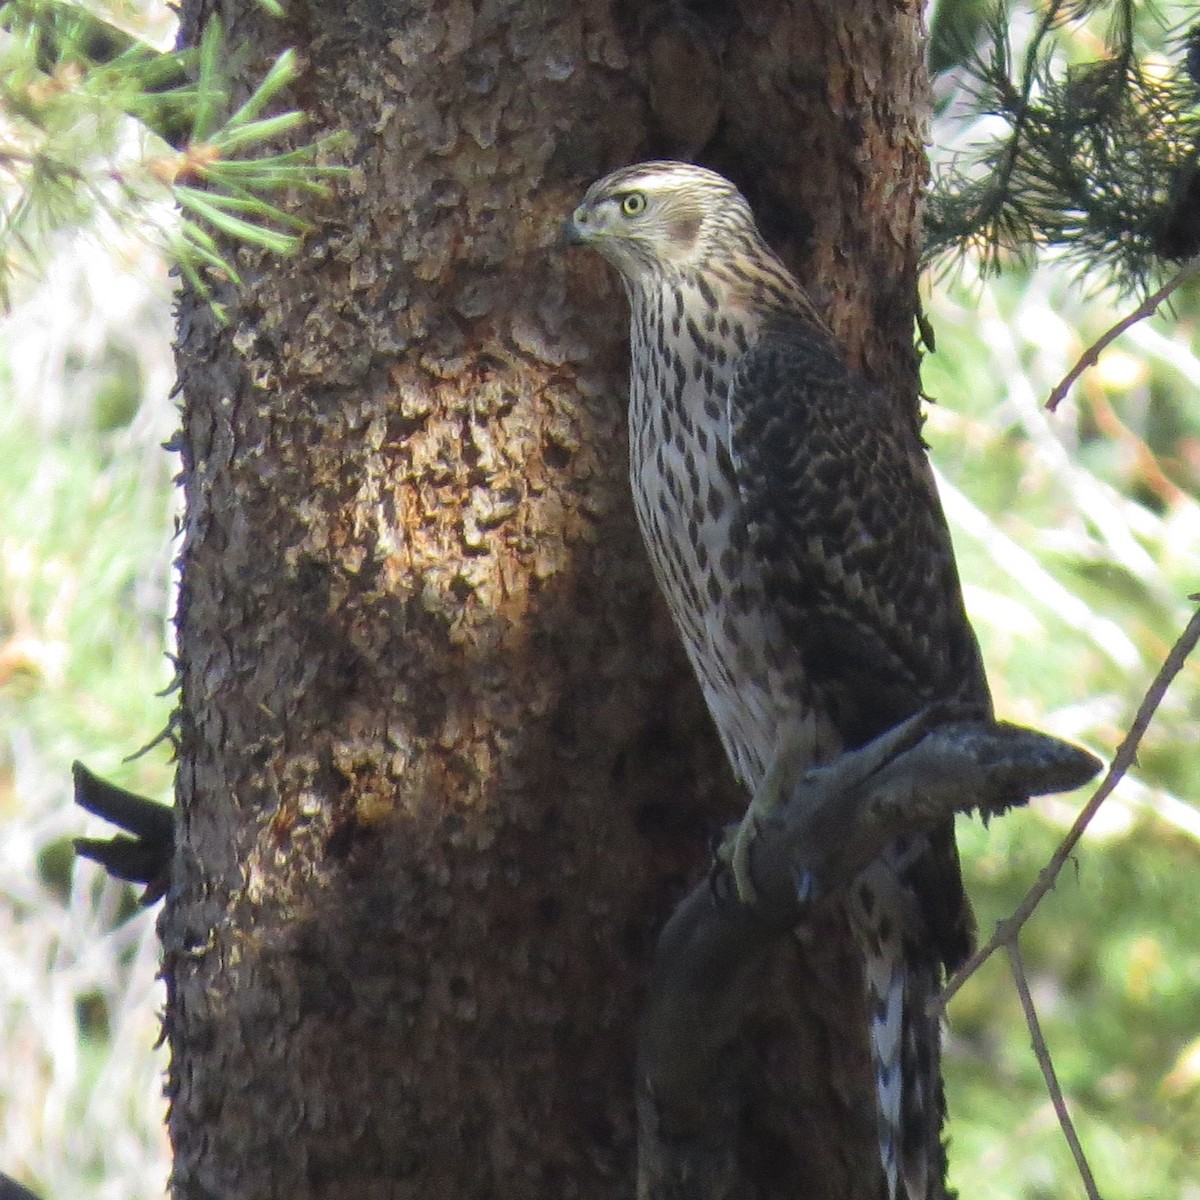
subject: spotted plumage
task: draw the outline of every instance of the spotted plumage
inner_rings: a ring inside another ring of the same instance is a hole
[[[949,538],[919,433],[848,367],[828,328],[798,283],[762,240],[744,197],[723,177],[689,164],[658,162],[624,168],[592,185],[568,225],[572,240],[592,245],[618,269],[631,305],[630,468],[636,512],[650,559],[734,771],[755,796],[783,763],[803,766],[863,744],[935,700],[956,699],[991,712],[976,642],[964,612]],[[847,900],[864,953],[881,1119],[881,1154],[891,1196],[903,1185],[910,1200],[924,1200],[941,1172],[938,1026],[925,1015],[925,1000],[969,950],[973,926],[961,882],[952,826],[893,850],[859,879]]]

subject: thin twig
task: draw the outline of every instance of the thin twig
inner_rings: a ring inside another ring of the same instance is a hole
[[[1095,365],[1103,351],[1129,328],[1151,315],[1184,283],[1200,273],[1200,255],[1189,261],[1162,287],[1150,295],[1134,310],[1115,324],[1086,349],[1074,366],[1052,391],[1046,403],[1046,408],[1051,411],[1055,410],[1084,371]]]
[[[1015,946],[1017,934],[1048,891],[1053,888],[1062,869],[1099,807],[1134,763],[1143,737],[1169,686],[1200,639],[1200,610],[1194,613],[1146,692],[1128,732],[1116,752],[1109,768],[1094,794],[1082,810],[1052,858],[1009,917],[998,923],[990,940],[970,957],[949,981],[934,1004],[934,1010],[940,1013],[965,982],[1000,946]],[[1200,600],[1200,595],[1188,597],[1194,601]]]
[[[1030,1034],[1032,1047],[1065,1138],[1070,1148],[1088,1196],[1090,1200],[1101,1200],[1100,1194],[1079,1140],[1058,1081],[1034,1005],[1018,943],[1014,940],[1007,947],[1013,978]]]

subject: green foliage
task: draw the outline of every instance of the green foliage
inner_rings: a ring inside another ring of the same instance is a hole
[[[280,153],[264,154],[261,147],[287,135],[303,124],[304,115],[294,110],[267,117],[260,116],[297,75],[295,52],[287,51],[279,57],[253,93],[228,119],[220,120],[224,91],[219,85],[224,46],[218,22],[208,22],[199,49],[199,77],[192,135],[172,185],[172,195],[185,214],[173,255],[192,284],[204,295],[212,297],[201,269],[204,265],[241,283],[217,237],[259,246],[278,254],[289,254],[299,247],[300,235],[311,227],[306,220],[266,200],[266,195],[276,193],[328,195],[324,180],[345,170],[335,166],[316,167],[317,154],[331,146],[330,140]],[[206,185],[202,189],[185,182],[189,177]]]
[[[1087,1154],[1106,1200],[1183,1196],[1200,1181],[1200,1075],[1197,1071],[1195,997],[1200,980],[1200,915],[1180,897],[1179,884],[1194,874],[1199,856],[1195,842],[1171,837],[1145,817],[1124,822],[1089,843],[1022,938],[1026,961],[1038,964],[1033,987],[1044,1032]],[[946,1081],[951,1103],[952,1168],[962,1193],[984,1200],[1081,1194],[1077,1174],[1049,1104],[1004,959],[991,962],[952,1006]],[[1059,831],[1040,813],[1009,817],[986,831],[966,828],[962,841],[973,861],[971,892],[986,928],[1009,912],[1052,852]]]
[[[1169,29],[1150,14],[1140,21],[1134,0],[1083,1],[1051,0],[1041,7],[1020,51],[1014,47],[1014,16],[1004,5],[994,8],[980,30],[959,18],[959,37],[978,36],[979,42],[952,54],[955,23],[947,16],[938,54],[945,65],[959,58],[951,97],[980,125],[988,118],[985,137],[959,155],[943,159],[935,180],[927,226],[930,258],[974,249],[991,271],[1007,260],[1043,250],[1058,251],[1083,270],[1100,272],[1126,290],[1144,290],[1168,263],[1185,260],[1200,250],[1200,87],[1189,72],[1190,43],[1181,29]]]
[[[1013,271],[985,282],[968,263],[963,276],[936,292],[929,304],[939,349],[925,360],[924,384],[936,401],[927,424],[971,611],[1001,714],[1083,743],[1109,758],[1127,729],[1143,693],[1193,609],[1187,595],[1200,589],[1199,410],[1192,400],[1200,372],[1195,328],[1162,320],[1137,327],[1105,355],[1054,416],[1044,411],[1044,399],[1084,346],[1114,320],[1113,293],[1084,298],[1066,270]],[[1200,705],[1200,664],[1187,663],[1147,734],[1137,770],[1107,802],[1059,883],[1021,935],[1041,1021],[1084,1146],[1106,1200],[1191,1195],[1200,1184],[1200,1029],[1195,1000],[1200,979],[1200,913],[1188,898],[1200,858],[1200,813],[1195,804],[1200,765],[1194,725]],[[985,1200],[1082,1195],[1081,1184],[1049,1103],[1003,954],[971,981],[950,1006],[946,1066],[953,1176],[961,1193]],[[985,937],[1032,884],[1084,800],[1051,797],[984,827],[965,821],[958,828],[969,884]]]
[[[15,270],[34,261],[55,231],[85,226],[103,216],[121,229],[140,222],[149,236],[158,238],[190,283],[222,313],[211,286],[215,279],[239,280],[231,249],[240,244],[280,254],[293,253],[310,225],[298,210],[305,196],[325,196],[328,180],[345,170],[321,161],[334,148],[330,139],[276,151],[267,149],[294,135],[305,119],[295,109],[263,115],[277,106],[297,75],[296,55],[288,50],[274,61],[252,94],[230,114],[229,48],[216,17],[208,22],[198,49],[160,53],[103,23],[78,6],[56,0],[11,0],[0,9],[0,25],[12,34],[0,56],[0,171],[8,175],[7,203],[0,215],[0,301],[7,301]],[[178,206],[180,219],[171,222],[164,206],[170,200]]]
[[[167,394],[170,378],[165,278],[152,301],[119,271],[150,273],[127,240],[106,260],[96,245],[52,258],[48,275],[0,327],[0,696],[0,1039],[5,1047],[5,1069],[0,1074],[0,1164],[46,1197],[88,1196],[100,1200],[158,1200],[168,1169],[156,1014],[162,1004],[153,913],[133,917],[132,892],[72,860],[71,838],[102,829],[71,806],[70,763],[77,757],[128,787],[163,800],[170,797],[172,769],[165,744],[134,760],[126,758],[166,725],[172,701],[161,695],[172,675],[163,653],[171,604],[172,460],[158,448],[176,421]]]
[[[1142,693],[1191,613],[1188,595],[1200,589],[1200,411],[1192,399],[1200,374],[1192,321],[1137,325],[1101,356],[1053,417],[1042,406],[1083,350],[1115,321],[1115,291],[1144,290],[1174,262],[1200,250],[1197,100],[1182,15],[1128,3],[1043,4],[1030,15],[942,1],[935,43],[942,64],[929,259],[956,258],[961,268],[929,303],[940,351],[926,360],[924,385],[940,401],[928,422],[974,622],[980,634],[999,711],[1111,754],[1129,726]],[[1041,1021],[1082,1142],[1104,1197],[1186,1196],[1200,1192],[1200,1033],[1195,1002],[1200,971],[1200,921],[1184,897],[1200,860],[1200,814],[1195,803],[1200,754],[1194,736],[1200,668],[1188,662],[1153,721],[1135,773],[1099,813],[1067,872],[1021,935]],[[1002,955],[967,985],[951,1007],[946,1065],[953,1183],[982,1200],[1081,1194],[1082,1186],[1048,1097]],[[959,828],[968,878],[985,937],[1032,884],[1082,802],[1056,797],[983,828]],[[1063,270],[1026,271],[1036,254],[1088,274],[1094,290],[1086,300]],[[1191,312],[1196,297],[1183,290],[1175,299],[1181,313]]]

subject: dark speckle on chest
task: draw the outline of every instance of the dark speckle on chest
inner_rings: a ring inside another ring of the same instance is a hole
[[[728,398],[738,359],[752,338],[749,328],[721,308],[711,286],[704,282],[691,289],[667,289],[644,296],[634,306],[630,415],[631,474],[636,512],[653,566],[736,773],[753,787],[771,756],[779,724],[797,701],[786,676],[789,655],[766,611],[738,493],[735,466],[729,454]]]

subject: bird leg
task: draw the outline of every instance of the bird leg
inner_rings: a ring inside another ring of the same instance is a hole
[[[743,904],[752,905],[758,900],[751,873],[750,850],[762,825],[789,797],[790,788],[801,776],[811,760],[812,752],[811,737],[786,740],[780,745],[754,793],[743,818],[736,826],[729,829],[716,852],[717,860],[728,868],[732,876],[737,897]]]

